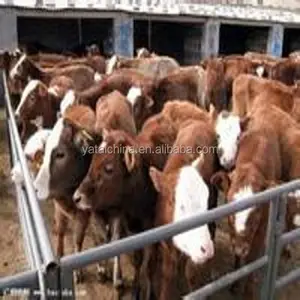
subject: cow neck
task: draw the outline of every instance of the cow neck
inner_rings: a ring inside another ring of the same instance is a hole
[[[41,80],[44,84],[48,85],[50,81],[50,78],[46,72],[42,70],[39,66],[35,65],[31,60],[30,63],[30,74],[28,74],[32,79],[36,79]]]
[[[125,205],[123,209],[126,215],[133,220],[138,221],[142,227],[145,226],[141,224],[152,224],[153,219],[154,215],[155,203],[157,194],[152,184],[149,174],[149,168],[142,163],[138,170],[135,171],[135,174],[130,175],[130,177],[134,176],[134,179],[128,177],[128,181],[126,183],[126,191],[123,195]],[[145,218],[145,211],[147,211],[148,220],[144,220]],[[147,229],[143,227],[142,230]],[[127,202],[130,200],[130,203]]]
[[[44,113],[43,120],[43,127],[47,128],[51,128],[55,125],[57,118],[57,111],[52,98],[51,100],[51,96],[50,94],[46,100],[47,101],[43,101],[43,109]]]

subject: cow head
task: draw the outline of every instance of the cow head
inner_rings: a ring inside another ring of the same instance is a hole
[[[68,91],[72,89],[73,91],[75,88],[74,81],[69,77],[65,76],[61,75],[63,76],[55,76],[50,82],[48,92],[54,96],[58,99],[63,99],[63,98],[67,92]]]
[[[148,49],[147,49],[143,47],[144,48],[138,48],[136,51],[136,57],[139,58],[146,58],[151,57],[151,55]]]
[[[119,61],[119,57],[117,55],[113,55],[108,61],[107,63],[106,70],[106,74],[108,75],[112,74],[114,70],[118,68]]]
[[[93,146],[97,139],[83,127],[78,126],[76,123],[64,118],[60,118],[56,123],[49,136],[45,148],[45,153],[42,165],[38,173],[34,182],[38,198],[42,200],[51,196],[58,197],[67,195],[71,196],[84,177],[89,167],[91,159],[91,155],[88,150],[88,147]],[[78,118],[86,112],[86,117],[93,118],[90,122],[94,122],[94,113],[87,108],[78,109]]]
[[[240,136],[242,132],[245,128],[250,118],[240,119],[239,117],[232,114],[226,111],[222,111],[218,116],[216,121],[215,128],[217,140],[217,153],[221,164],[224,168],[229,170],[234,167],[237,154]]]
[[[138,130],[140,130],[142,127],[144,123],[153,113],[154,102],[152,98],[147,95],[143,92],[141,87],[135,86],[134,86],[129,89],[127,96],[127,98],[131,105],[133,110],[133,114],[136,124]]]
[[[155,187],[159,194],[160,199],[158,209],[160,214],[169,216],[169,222],[175,222],[190,217],[196,213],[205,212],[208,210],[209,190],[207,185],[199,172],[204,160],[203,152],[202,155],[190,164],[170,173],[162,172],[153,167],[150,168],[150,175]],[[192,259],[193,263],[202,264],[214,256],[214,246],[207,224],[173,237],[173,242],[175,247]],[[173,209],[170,210],[169,205],[171,205]],[[163,222],[167,221],[164,217]]]
[[[221,170],[212,176],[211,182],[224,192],[226,200],[229,202],[236,201],[234,202],[242,201],[247,198],[253,196],[254,194],[262,191],[273,185],[275,183],[266,181],[258,170],[252,166],[244,166],[236,169],[228,174]],[[268,217],[264,213],[266,208],[262,206],[257,207],[251,207],[228,217],[230,229],[231,239],[233,250],[236,255],[243,259],[248,255],[255,237],[261,229],[263,219]]]
[[[27,55],[28,54],[23,54],[18,60],[15,64],[10,71],[9,76],[11,80],[13,80],[18,79],[26,82],[28,81],[28,77],[30,73],[31,68],[33,63],[30,61]]]
[[[77,206],[82,209],[90,209],[99,211],[111,208],[119,207],[123,205],[122,200],[124,196],[124,191],[130,189],[134,189],[136,184],[135,180],[140,169],[141,160],[139,154],[134,151],[134,143],[131,137],[125,132],[117,130],[113,130],[109,132],[103,129],[103,141],[97,148],[93,156],[89,170],[86,176],[74,194],[73,199]]]
[[[26,86],[21,96],[21,99],[15,113],[17,118],[23,120],[32,120],[38,117],[38,116],[42,116],[49,113],[49,109],[46,109],[46,111],[42,111],[45,105],[49,108],[48,103],[50,100],[48,96],[47,86],[38,80],[31,80]]]
[[[22,54],[18,51],[10,52],[4,51],[0,56],[0,63],[1,67],[5,70],[7,76],[8,86],[10,93],[14,95],[20,95],[22,92],[26,84],[20,80],[16,79],[12,80],[9,75],[9,72],[14,65],[18,62]]]

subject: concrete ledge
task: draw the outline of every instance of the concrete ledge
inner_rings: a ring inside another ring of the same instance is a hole
[[[100,2],[95,4],[91,3],[88,5],[80,7],[68,6],[64,7],[60,6],[42,6],[36,7],[28,5],[20,6],[5,5],[0,3],[0,8],[4,9],[9,8],[18,11],[18,14],[22,15],[22,11],[32,11],[33,13],[46,12],[50,12],[54,14],[59,13],[66,12],[66,13],[74,11],[78,12],[83,11],[87,14],[90,12],[93,13],[100,11],[104,12],[109,11],[113,12],[122,11],[133,14],[164,15],[183,15],[209,17],[212,18],[217,17],[241,20],[262,21],[281,23],[291,23],[296,24],[300,23],[300,12],[285,9],[240,5],[223,5],[219,4],[215,5],[209,4],[183,4],[148,6],[140,6],[124,4],[116,4],[115,1],[106,2],[106,4]]]

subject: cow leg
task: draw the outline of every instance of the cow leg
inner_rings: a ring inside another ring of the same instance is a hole
[[[123,286],[122,273],[120,263],[120,258],[121,257],[117,256],[113,258],[113,284],[114,288],[118,288],[117,289]],[[120,217],[114,217],[112,221],[112,227],[111,225],[112,232],[112,236],[111,241],[115,241],[119,239],[120,239],[121,227],[121,221]]]
[[[237,294],[240,288],[240,284],[239,280],[235,282],[231,285],[231,286],[229,290],[230,290],[231,293],[236,294]],[[241,266],[241,260],[239,256],[235,255],[234,260],[234,270],[236,270],[240,268]]]
[[[55,205],[55,229],[57,237],[57,245],[56,252],[58,257],[62,257],[64,254],[64,239],[66,234],[68,222],[68,218],[65,215],[57,205]]]
[[[134,275],[132,292],[133,294],[132,299],[138,300],[142,300],[144,299],[140,299],[140,271],[143,260],[143,250],[135,250],[132,257],[132,262],[134,269]]]
[[[258,285],[257,278],[258,280],[257,272],[256,274],[255,272],[250,274],[248,278],[246,278],[245,286],[244,289],[244,293],[243,295],[245,300],[256,300],[257,298],[256,292],[256,288]],[[253,261],[257,259],[259,256],[263,247],[262,243],[256,243],[254,242],[248,255],[245,259],[245,264],[248,264]],[[262,239],[260,234],[256,235],[259,237],[262,242]]]
[[[92,225],[92,229],[94,245],[98,246],[102,244],[108,243],[109,240],[107,228],[106,227],[107,225],[102,216],[98,214],[94,214],[92,220],[93,220]],[[102,283],[106,282],[109,278],[109,276],[107,273],[107,262],[105,261],[101,261],[96,265],[97,269],[97,277],[98,281]]]
[[[178,260],[177,254],[175,249],[169,249],[169,246],[162,248],[162,264],[161,269],[162,267],[161,280],[161,287],[158,300],[178,299],[177,286],[177,278],[178,264],[177,260]],[[172,251],[167,251],[170,250]]]
[[[187,259],[185,265],[185,279],[186,277],[189,292],[193,291],[195,286],[196,286],[197,280],[197,278],[195,276],[195,269],[190,259]]]
[[[146,247],[145,247],[143,251],[143,258],[139,273],[139,299],[141,299],[150,300],[151,298],[152,287],[151,283],[150,274],[150,269],[152,266],[151,258],[152,256],[154,247],[151,245]]]
[[[91,212],[86,211],[78,210],[76,215],[75,222],[75,236],[74,234],[75,242],[75,251],[76,253],[81,251],[85,235],[86,230],[89,223],[90,213]],[[83,276],[83,272],[81,269],[75,271],[75,281],[76,283],[80,283],[84,280]]]

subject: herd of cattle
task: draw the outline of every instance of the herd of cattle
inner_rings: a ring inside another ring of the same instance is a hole
[[[276,58],[265,54],[253,53],[206,59],[193,66],[181,66],[173,58],[152,53],[143,48],[137,51],[137,57],[127,58],[115,55],[107,59],[93,48],[85,57],[69,57],[62,55],[41,53],[33,56],[19,51],[2,53],[0,64],[4,68],[26,157],[31,169],[37,196],[41,200],[51,198],[54,202],[58,257],[64,256],[64,240],[69,220],[74,222],[75,251],[81,251],[88,224],[93,225],[95,245],[104,243],[189,217],[217,206],[219,192],[223,193],[226,202],[241,201],[246,197],[274,186],[300,177],[300,89],[297,83],[300,78],[300,55],[293,53],[287,58]],[[193,274],[193,268],[200,268],[215,258],[215,241],[216,223],[211,223],[135,252],[132,261],[135,272],[133,287],[139,294],[141,299],[179,299],[181,295],[198,287]],[[235,268],[258,257],[264,248],[269,205],[247,209],[228,217],[231,249],[235,257]],[[119,259],[115,257],[113,270],[110,262],[100,262],[97,271],[102,280],[112,279],[116,289],[122,287],[122,270]],[[300,226],[300,205],[299,192],[289,194],[286,223],[286,231]],[[244,298],[255,299],[257,278],[253,275],[247,282],[242,291]],[[20,166],[16,165],[12,171],[13,180],[22,184]],[[190,148],[194,151],[156,151],[164,147]],[[177,285],[177,277],[185,280],[185,289]],[[83,281],[81,270],[75,273],[77,282]],[[291,255],[286,248],[282,254]],[[206,152],[196,149],[211,149]]]

